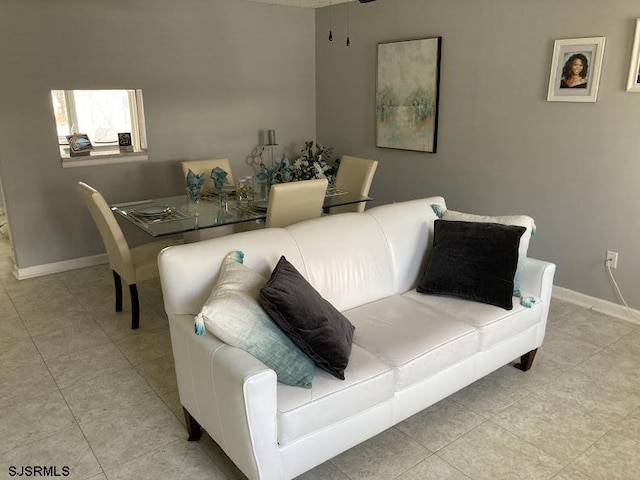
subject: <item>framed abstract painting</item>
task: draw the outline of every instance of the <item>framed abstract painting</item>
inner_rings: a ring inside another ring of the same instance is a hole
[[[376,116],[376,146],[381,147],[435,153],[437,145],[437,130],[442,36],[424,39],[379,43],[377,47]]]

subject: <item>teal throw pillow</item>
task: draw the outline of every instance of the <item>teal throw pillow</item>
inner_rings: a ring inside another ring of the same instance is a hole
[[[264,277],[241,263],[244,256],[242,252],[235,251],[226,256],[222,264],[218,279],[202,309],[196,318],[196,333],[205,332],[197,326],[203,324],[208,331],[226,343],[245,350],[276,372],[279,382],[289,385],[311,388],[315,372],[314,364],[273,322],[260,305],[258,300],[260,290],[267,282]]]

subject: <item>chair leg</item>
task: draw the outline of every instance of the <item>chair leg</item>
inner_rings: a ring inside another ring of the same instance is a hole
[[[129,285],[131,299],[132,317],[131,329],[137,329],[139,326],[139,315],[140,317],[139,308],[139,302],[137,288],[136,284]]]
[[[122,311],[123,307],[122,303],[123,303],[122,283],[120,275],[116,271],[112,271],[114,280],[115,292],[115,311],[118,312]]]

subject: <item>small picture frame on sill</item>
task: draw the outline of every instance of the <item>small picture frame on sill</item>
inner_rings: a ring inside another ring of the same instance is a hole
[[[74,156],[89,155],[93,147],[91,142],[87,134],[73,134],[71,135],[67,135],[66,137],[69,144],[69,152],[70,156]]]
[[[555,41],[549,82],[547,101],[574,102],[595,102],[597,97],[606,37],[591,37],[588,38],[564,39]]]
[[[629,73],[626,91],[640,93],[640,17],[635,22],[635,31],[630,62]]]
[[[132,137],[130,132],[124,132],[122,133],[118,133],[118,140],[119,150],[122,152],[133,152]]]

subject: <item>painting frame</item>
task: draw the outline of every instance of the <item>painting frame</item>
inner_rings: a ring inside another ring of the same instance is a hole
[[[640,93],[640,18],[637,18],[635,24],[635,31],[630,62],[628,79],[626,91],[631,92]]]
[[[437,138],[439,109],[442,36],[377,43],[376,94],[375,103],[376,147],[386,148],[433,153],[437,153]]]
[[[596,102],[598,92],[605,46],[606,37],[593,37],[555,40],[549,81],[547,101],[572,102]],[[580,73],[573,74],[571,65],[576,65],[576,68],[581,68]],[[577,81],[573,81],[568,75],[581,78]]]

